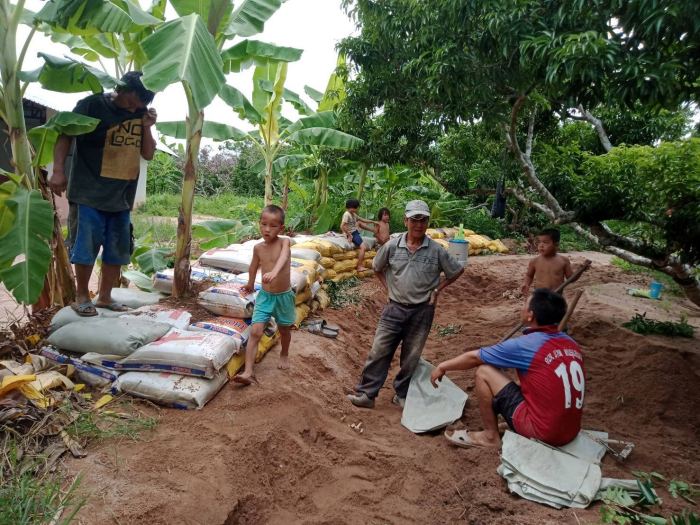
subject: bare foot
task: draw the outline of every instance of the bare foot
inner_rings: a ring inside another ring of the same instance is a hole
[[[283,357],[281,354],[279,360],[278,365],[278,369],[287,370],[290,368],[288,356],[284,355]]]
[[[234,376],[233,381],[237,383],[241,384],[245,386],[249,386],[253,384],[257,384],[258,382],[255,376],[251,374],[242,373]]]

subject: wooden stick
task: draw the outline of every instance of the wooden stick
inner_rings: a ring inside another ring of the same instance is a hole
[[[575,292],[574,298],[569,302],[567,311],[557,327],[560,332],[565,329],[570,318],[573,313],[582,294],[584,290],[580,289]]]
[[[553,291],[556,293],[562,293],[566,286],[571,283],[579,279],[582,274],[591,266],[591,260],[586,259],[579,269],[571,275],[571,277],[563,282],[563,283]],[[509,339],[523,327],[524,323],[520,322],[499,341],[503,342]]]

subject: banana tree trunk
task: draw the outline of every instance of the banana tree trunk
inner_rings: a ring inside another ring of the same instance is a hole
[[[198,111],[193,102],[189,89],[185,86],[189,108],[187,121],[186,158],[184,169],[182,192],[182,197],[178,219],[176,252],[175,256],[173,296],[177,298],[183,297],[190,291],[190,268],[191,234],[193,204],[198,167],[198,160],[204,117],[203,111]]]
[[[365,185],[369,166],[365,163],[362,163],[360,173],[360,177],[358,185],[357,194],[357,199],[361,201],[364,190]]]
[[[282,208],[286,213],[288,205],[289,185],[291,176],[287,170],[284,175],[284,184],[281,205]]]
[[[265,161],[265,165],[266,169],[265,174],[265,206],[272,204],[273,192],[272,178],[273,176],[273,160],[271,156],[266,156]]]
[[[30,189],[34,187],[34,178],[32,168],[32,160],[30,144],[28,139],[24,115],[21,89],[18,74],[18,62],[16,45],[17,27],[19,20],[19,14],[23,9],[24,2],[20,0],[17,5],[13,7],[8,0],[0,0],[0,73],[0,78],[2,79],[3,99],[0,106],[3,110],[9,136],[15,173],[21,176],[24,185]]]
[[[321,206],[327,205],[328,200],[328,170],[323,166],[320,170],[320,202]]]

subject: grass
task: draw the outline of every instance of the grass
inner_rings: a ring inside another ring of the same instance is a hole
[[[359,304],[360,298],[357,288],[361,281],[355,277],[352,278],[336,282],[329,281],[327,291],[330,301],[331,308],[340,309],[350,305]]]
[[[67,482],[57,473],[46,468],[46,457],[41,455],[33,457],[25,454],[25,444],[7,433],[2,443],[2,459],[0,463],[0,525],[23,525],[51,523],[62,524],[69,524],[75,515],[85,503],[86,499],[78,493],[80,478],[76,478],[71,482]]]
[[[439,324],[435,325],[434,329],[439,337],[445,337],[456,334],[461,333],[462,329],[462,324],[453,324],[451,323],[446,325],[441,325]]]
[[[264,205],[264,199],[260,197],[253,197],[241,196],[230,193],[224,193],[208,197],[196,196],[194,200],[194,214],[211,216],[223,218],[246,218],[257,221],[260,211]],[[166,217],[177,217],[180,204],[180,196],[172,194],[150,194],[146,202],[136,210],[135,216],[144,215]]]
[[[687,319],[682,317],[679,322],[674,322],[668,321],[664,322],[646,318],[646,313],[642,314],[637,314],[629,321],[623,324],[622,326],[642,335],[662,335],[672,337],[679,337],[692,338],[694,334],[694,328],[687,323]]]
[[[153,417],[143,417],[109,411],[99,412],[85,411],[65,430],[73,438],[82,442],[89,442],[114,438],[126,438],[136,441],[144,431],[152,430],[157,424],[157,419]]]
[[[669,276],[659,271],[633,264],[626,261],[618,257],[613,256],[610,263],[628,273],[645,275],[663,284],[663,293],[674,296],[681,297],[684,295],[678,284]]]

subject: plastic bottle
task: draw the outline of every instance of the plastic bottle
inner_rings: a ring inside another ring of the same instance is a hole
[[[463,224],[460,224],[454,237],[455,240],[463,240],[465,239],[464,235],[464,231]]]

